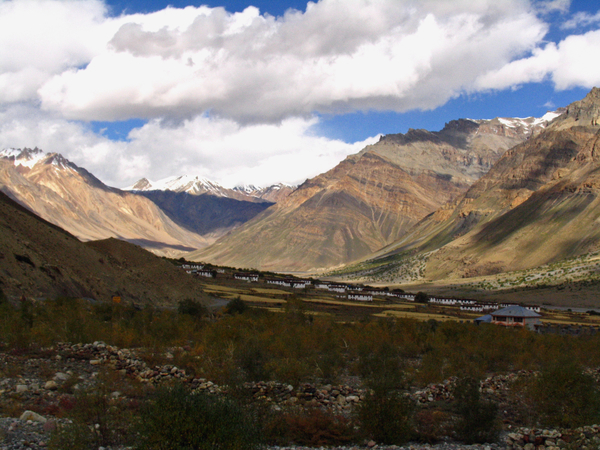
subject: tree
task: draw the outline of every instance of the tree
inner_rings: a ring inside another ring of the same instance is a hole
[[[357,409],[357,417],[365,434],[370,438],[385,444],[401,444],[410,440],[413,435],[413,422],[415,406],[409,396],[404,395],[407,385],[403,362],[400,358],[399,349],[388,343],[383,343],[380,348],[374,351],[366,350],[361,356],[358,369],[365,384],[369,391]]]
[[[564,357],[559,360],[547,364],[542,369],[540,374],[533,383],[529,390],[534,410],[542,425],[572,428],[597,423],[600,419],[600,392],[592,376],[583,372],[583,368],[576,362],[568,357]]]
[[[465,376],[457,381],[454,393],[455,401],[455,407],[459,417],[455,430],[458,438],[468,444],[479,443],[489,443],[497,440],[500,430],[500,424],[498,414],[498,408],[496,404],[492,402],[482,400],[479,388],[480,384],[479,380],[470,376]]]
[[[415,302],[420,303],[428,303],[429,301],[429,296],[425,293],[421,291],[419,291],[415,296]]]

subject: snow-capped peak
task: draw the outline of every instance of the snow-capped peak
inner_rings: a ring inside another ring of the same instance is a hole
[[[0,151],[0,157],[7,159],[13,159],[15,166],[19,166],[19,165],[31,168],[40,161],[48,156],[45,152],[41,150],[37,148],[31,149],[26,148],[22,149],[18,149],[10,148]]]
[[[258,191],[262,190],[263,188],[255,186],[256,185],[241,185],[234,187],[233,190],[236,191],[251,195]]]
[[[224,188],[217,184],[203,177],[186,175],[169,177],[153,182],[145,178],[143,178],[130,187],[126,188],[126,190],[134,190],[145,191],[158,190],[180,192],[187,192],[193,194],[198,194],[208,192],[220,193]]]

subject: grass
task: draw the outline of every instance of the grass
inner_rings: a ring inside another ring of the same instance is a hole
[[[389,317],[411,319],[422,321],[434,320],[441,321],[462,321],[466,319],[455,316],[443,315],[432,313],[424,313],[407,311],[387,310],[380,313],[374,314],[375,317]]]

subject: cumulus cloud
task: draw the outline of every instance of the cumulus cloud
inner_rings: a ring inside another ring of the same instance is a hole
[[[503,89],[516,86],[530,82],[538,82],[547,78],[552,80],[557,89],[562,90],[578,86],[589,88],[600,85],[600,61],[592,55],[600,55],[600,30],[588,32],[582,35],[570,35],[558,44],[550,43],[543,48],[534,49],[531,56],[511,62],[500,69],[483,75],[477,79],[476,88],[480,90],[489,89]]]
[[[181,10],[170,8],[153,14],[125,16],[106,20],[107,27],[116,30],[102,50],[93,56],[85,67],[72,67],[53,76],[38,90],[43,109],[61,112],[65,117],[83,120],[115,120],[136,117],[148,118],[169,117],[181,120],[205,112],[246,123],[277,122],[290,117],[309,117],[313,112],[332,113],[371,109],[400,111],[435,108],[468,88],[477,75],[500,67],[534,48],[548,30],[527,0],[492,1],[396,0],[322,0],[308,5],[305,12],[289,11],[282,17],[262,16],[254,6],[233,15],[222,8],[190,7]]]
[[[333,167],[348,155],[358,152],[367,145],[375,142],[378,136],[352,144],[313,135],[312,131],[318,119],[288,119],[279,124],[261,124],[242,126],[231,120],[199,116],[173,127],[158,118],[131,132],[127,142],[115,142],[95,133],[84,123],[65,120],[55,114],[48,114],[30,106],[15,105],[0,111],[0,148],[14,147],[19,148],[36,146],[48,152],[57,152],[90,171],[108,185],[122,187],[130,185],[142,177],[158,180],[169,176],[186,174],[203,176],[229,187],[243,184],[268,185],[280,182],[298,184]]]
[[[67,1],[26,0],[0,2],[0,103],[37,99],[37,90],[53,76],[78,66],[86,64],[105,49],[107,40],[117,31],[106,22],[106,7],[101,1],[95,0]]]

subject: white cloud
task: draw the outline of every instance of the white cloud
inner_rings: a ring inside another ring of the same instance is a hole
[[[566,30],[579,28],[596,24],[600,22],[600,10],[595,14],[590,14],[586,12],[579,12],[573,15],[571,19],[565,22],[561,26],[561,28]]]
[[[358,152],[365,146],[374,142],[376,137],[352,144],[312,135],[312,130],[318,119],[288,119],[277,125],[270,124],[241,126],[233,121],[200,116],[172,127],[159,120],[154,120],[131,132],[127,142],[115,142],[94,133],[84,124],[63,119],[54,114],[43,113],[30,106],[18,105],[0,111],[0,148],[39,147],[46,151],[60,153],[78,165],[85,168],[110,186],[125,187],[144,177],[156,180],[169,176],[186,174],[203,176],[229,187],[241,184],[267,185],[282,182],[295,184],[332,168],[348,155]]]
[[[322,0],[308,5],[305,12],[291,11],[279,18],[260,15],[258,9],[251,7],[234,15],[221,8],[191,7],[181,10],[170,8],[153,14],[125,16],[106,20],[106,27],[114,31],[102,50],[96,53],[84,68],[72,67],[51,77],[38,92],[44,109],[61,112],[65,117],[83,120],[117,120],[131,117],[187,119],[206,111],[244,123],[277,122],[289,117],[310,117],[313,112],[344,112],[359,109],[402,110],[435,108],[470,87],[477,75],[496,69],[531,50],[540,42],[547,29],[527,0],[429,1],[397,0]]]
[[[570,35],[558,44],[550,43],[543,48],[534,50],[531,56],[511,62],[498,70],[490,72],[479,77],[476,83],[477,89],[503,89],[516,86],[530,82],[538,82],[550,77],[557,89],[562,90],[578,86],[589,88],[600,85],[600,60],[594,56],[600,54],[600,30],[588,32],[582,35]]]
[[[0,103],[37,99],[37,90],[51,77],[71,68],[86,64],[105,49],[107,40],[117,30],[111,30],[110,23],[105,17],[106,9],[103,3],[97,0],[63,1],[29,0],[0,1]]]

